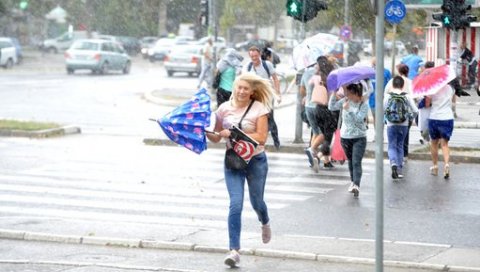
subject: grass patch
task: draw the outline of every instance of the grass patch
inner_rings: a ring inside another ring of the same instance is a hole
[[[14,130],[33,131],[49,129],[58,128],[62,126],[58,124],[50,122],[41,122],[27,121],[5,120],[0,119],[0,129]]]

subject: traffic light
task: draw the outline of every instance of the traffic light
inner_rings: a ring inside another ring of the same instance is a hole
[[[436,13],[432,14],[433,19],[442,22],[442,25],[447,28],[452,29],[454,28],[453,22],[454,18],[454,14],[455,2],[454,4],[452,0],[444,0],[442,5],[441,6],[442,13]]]
[[[313,19],[317,16],[318,11],[327,9],[327,5],[326,2],[318,0],[288,0],[286,5],[287,11],[287,15],[295,19],[300,21],[305,22],[309,21]],[[303,13],[304,9],[306,11]]]
[[[209,5],[208,0],[201,0],[200,5],[200,16],[201,24],[204,26],[208,26],[209,12]]]
[[[467,27],[473,22],[477,20],[476,16],[470,15],[472,14],[467,14],[467,11],[471,10],[471,5],[465,4],[465,0],[444,0],[441,8],[443,13],[438,13],[432,14],[433,19],[442,22],[443,26],[452,30],[456,30]]]
[[[303,0],[288,0],[286,5],[287,11],[287,16],[293,17],[293,18],[297,20],[301,20],[303,18],[301,18],[303,10]]]
[[[21,0],[20,4],[19,2],[19,7],[21,10],[25,10],[28,6],[28,1],[26,0]]]
[[[465,4],[465,0],[459,0],[459,2],[457,6],[456,5],[457,10],[455,15],[458,17],[458,21],[456,27],[456,29],[468,27],[469,26],[471,22],[475,22],[477,19],[477,17],[470,14],[467,14],[467,11],[471,10],[471,5],[469,5]]]

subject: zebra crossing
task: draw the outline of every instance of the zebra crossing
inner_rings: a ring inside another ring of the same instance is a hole
[[[123,222],[142,224],[159,224],[211,228],[226,228],[225,219],[228,213],[228,194],[225,187],[222,168],[223,150],[209,150],[202,155],[202,163],[193,163],[199,158],[181,150],[171,162],[160,165],[154,169],[149,165],[135,172],[128,168],[116,175],[112,175],[119,166],[114,163],[100,167],[96,161],[89,162],[81,160],[66,161],[30,169],[14,174],[0,174],[0,216],[12,218],[17,217],[45,220],[54,219]],[[338,189],[344,190],[350,182],[347,165],[338,165],[332,170],[322,170],[317,174],[310,170],[305,156],[300,154],[269,153],[269,169],[265,197],[270,210],[279,210],[312,198],[321,198],[333,190]],[[243,218],[257,218],[254,212],[246,203]],[[366,160],[364,164],[364,174],[368,175],[373,170],[374,162]],[[138,181],[137,175],[143,175],[147,181]],[[172,151],[178,151],[178,147],[165,148]],[[248,203],[248,193],[246,192],[244,201]],[[189,170],[185,172],[185,165],[190,165]],[[132,168],[139,166],[132,162]]]

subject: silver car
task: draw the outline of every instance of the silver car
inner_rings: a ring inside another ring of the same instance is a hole
[[[79,40],[73,43],[71,47],[65,52],[64,57],[65,55],[66,69],[68,74],[73,74],[77,70],[90,70],[94,73],[104,74],[111,70],[118,70],[126,74],[130,73],[131,64],[131,60],[130,58],[120,44],[110,41],[98,39],[89,39],[85,40]]]
[[[193,76],[193,74],[200,74],[201,70],[201,56],[202,46],[198,45],[183,45],[175,47],[165,58],[164,65],[168,76],[172,76],[176,72],[186,72],[189,76]]]

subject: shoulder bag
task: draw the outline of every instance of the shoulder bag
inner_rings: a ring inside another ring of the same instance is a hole
[[[245,169],[248,165],[248,163],[238,154],[237,154],[233,148],[234,145],[232,137],[229,137],[227,145],[228,147],[225,154],[225,165],[228,169],[237,170],[241,170]],[[241,123],[244,118],[250,109],[254,102],[254,100],[252,100],[245,112],[241,118],[237,126],[241,129]]]

